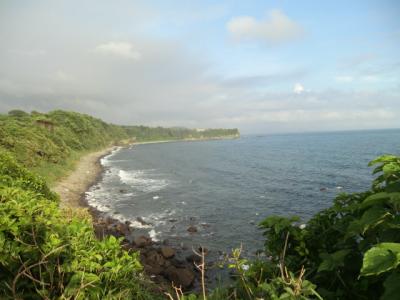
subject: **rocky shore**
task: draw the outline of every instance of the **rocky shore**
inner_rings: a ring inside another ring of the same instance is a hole
[[[88,189],[102,178],[103,168],[100,162],[101,158],[111,153],[116,147],[110,147],[110,148],[95,152],[81,158],[75,169],[70,175],[59,182],[53,189],[56,192],[60,195],[61,201],[61,206],[74,208],[79,207],[87,207],[93,218],[93,225],[96,236],[100,239],[110,235],[123,238],[122,246],[127,250],[140,251],[140,259],[146,273],[151,279],[159,285],[161,290],[168,290],[173,282],[176,286],[180,286],[185,290],[195,290],[199,288],[200,274],[195,266],[194,262],[199,262],[201,258],[194,253],[191,248],[184,245],[178,247],[169,245],[168,241],[158,242],[153,241],[150,237],[136,234],[129,221],[124,223],[105,214],[89,206],[85,199],[85,193]],[[189,234],[196,234],[197,228],[191,225],[188,229]]]
[[[161,289],[168,290],[173,282],[177,286],[181,286],[184,290],[195,289],[199,286],[200,275],[193,262],[199,263],[202,258],[193,253],[192,250],[185,247],[178,248],[170,246],[167,241],[159,242],[155,242],[149,237],[142,235],[135,235],[134,230],[130,225],[129,221],[123,223],[118,220],[103,215],[99,212],[89,207],[89,209],[93,217],[93,224],[96,236],[100,239],[110,235],[123,239],[122,245],[125,250],[140,251],[140,260],[147,275],[156,283],[160,285]]]

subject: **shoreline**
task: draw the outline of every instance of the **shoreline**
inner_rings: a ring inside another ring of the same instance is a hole
[[[111,152],[119,147],[130,147],[138,145],[155,144],[161,143],[184,142],[208,141],[236,139],[240,137],[237,136],[229,136],[225,137],[206,138],[198,139],[163,140],[155,141],[146,141],[125,143],[121,145],[118,144],[99,150],[90,153],[82,156],[76,163],[74,170],[55,184],[51,189],[60,196],[60,207],[67,207],[76,208],[83,207],[90,207],[84,200],[85,194],[92,186],[98,182],[104,170],[103,166],[101,164],[100,160],[111,153]]]
[[[72,172],[55,184],[52,190],[60,196],[60,207],[65,208],[65,207],[74,208],[85,207],[81,200],[90,187],[97,182],[103,171],[100,161],[102,157],[109,155],[117,146],[113,146],[90,153],[83,156],[76,162],[76,166]]]
[[[159,284],[161,292],[169,289],[172,282],[181,286],[185,290],[197,290],[200,286],[200,279],[199,274],[196,269],[194,263],[199,263],[199,258],[186,246],[178,247],[170,246],[167,240],[159,242],[153,241],[150,237],[141,235],[134,235],[135,230],[129,221],[122,222],[104,213],[89,205],[85,198],[85,193],[102,178],[105,169],[101,164],[101,159],[119,148],[130,147],[137,145],[160,143],[188,141],[203,141],[206,139],[196,140],[189,140],[150,141],[127,143],[121,146],[116,145],[84,155],[77,161],[75,169],[68,175],[57,183],[52,190],[60,195],[60,207],[75,209],[86,208],[92,217],[93,229],[97,238],[101,239],[111,235],[124,238],[121,245],[125,250],[140,251],[140,260],[144,268],[145,273],[156,283]],[[210,287],[212,284],[213,280],[211,277],[207,280]],[[214,265],[210,261],[209,266]]]

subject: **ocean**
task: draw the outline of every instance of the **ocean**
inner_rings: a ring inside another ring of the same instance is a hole
[[[373,176],[367,162],[384,153],[400,154],[400,130],[362,131],[246,136],[233,140],[222,140],[144,144],[116,150],[101,161],[105,169],[102,179],[87,192],[86,199],[90,205],[107,214],[122,221],[130,220],[134,235],[146,234],[159,241],[167,240],[169,244],[190,247],[200,245],[219,253],[226,252],[243,244],[244,253],[250,256],[263,247],[264,240],[258,225],[265,217],[273,215],[291,216],[298,215],[304,222],[320,210],[330,206],[335,196],[343,192],[350,193],[369,189]],[[198,231],[190,234],[187,229],[192,226]]]

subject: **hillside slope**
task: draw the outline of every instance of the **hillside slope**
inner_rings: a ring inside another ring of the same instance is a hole
[[[120,126],[108,123],[88,115],[72,112],[57,110],[45,114],[43,113],[33,112],[29,114],[15,109],[7,115],[0,115],[0,148],[10,152],[18,162],[44,177],[51,183],[58,179],[73,167],[74,163],[81,155],[90,151],[102,149],[110,145],[123,142],[169,140],[196,139],[238,137],[239,133],[237,129],[215,129],[201,130],[181,128],[170,128],[138,126]]]

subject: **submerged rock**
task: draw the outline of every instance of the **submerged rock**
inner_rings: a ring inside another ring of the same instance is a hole
[[[198,231],[197,227],[196,227],[192,225],[188,227],[187,230],[188,232],[193,233],[194,233]]]

